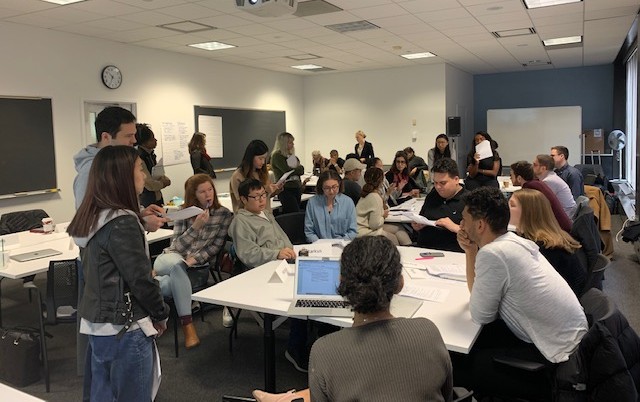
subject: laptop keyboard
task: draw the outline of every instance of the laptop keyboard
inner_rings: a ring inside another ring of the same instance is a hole
[[[345,301],[333,300],[318,300],[304,299],[300,299],[296,301],[296,307],[300,307],[323,308],[347,308],[348,306]]]

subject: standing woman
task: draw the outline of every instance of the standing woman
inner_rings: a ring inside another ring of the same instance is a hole
[[[211,163],[211,157],[207,154],[206,147],[206,134],[199,132],[193,133],[193,135],[188,145],[189,155],[190,153],[190,159],[194,174],[202,173],[207,174],[213,178],[216,179],[216,174]]]
[[[497,179],[501,166],[500,158],[497,151],[498,143],[491,139],[490,135],[483,131],[479,131],[474,137],[472,146],[467,158],[467,171],[468,175],[465,179],[465,188],[470,191],[483,186],[498,188],[500,187]],[[492,156],[482,159],[481,160],[476,151],[476,146],[485,140],[489,141],[491,148]]]
[[[365,183],[362,189],[360,199],[356,207],[358,236],[373,235],[382,235],[386,237],[396,245],[409,245],[412,243],[410,238],[406,232],[399,226],[386,224],[384,223],[389,213],[388,207],[385,203],[380,192],[384,179],[384,173],[380,168],[372,167],[366,170],[364,177]]]
[[[138,153],[143,162],[144,172],[146,176],[144,189],[140,197],[140,204],[146,208],[151,204],[155,204],[159,206],[163,206],[164,202],[161,190],[171,184],[171,180],[166,175],[160,175],[153,178],[152,173],[153,169],[157,164],[156,156],[154,150],[157,145],[157,141],[150,127],[146,124],[136,124],[136,140]]]
[[[394,162],[385,177],[389,183],[392,190],[389,199],[389,204],[397,205],[419,195],[419,187],[409,175],[408,164],[408,159],[404,151],[397,151],[395,155]]]
[[[230,180],[230,190],[233,212],[236,213],[239,209],[244,207],[239,195],[238,188],[241,182],[249,178],[254,178],[260,181],[268,194],[267,199],[267,205],[265,209],[271,211],[271,198],[279,192],[283,188],[283,184],[272,184],[267,168],[268,147],[262,140],[252,140],[247,146],[240,165],[233,173]]]
[[[457,156],[455,151],[450,148],[448,135],[442,133],[437,136],[435,142],[435,147],[428,151],[428,160],[427,162],[429,167],[433,167],[435,162],[440,159],[445,158],[450,158],[457,162]]]
[[[366,164],[368,160],[375,157],[373,147],[371,143],[367,141],[365,141],[366,135],[362,130],[356,131],[355,138],[357,142],[355,145],[354,151],[361,163],[365,163]]]
[[[89,345],[85,367],[85,378],[90,379],[90,387],[85,387],[84,400],[101,401],[152,401],[152,393],[154,357],[154,337],[163,334],[170,308],[164,303],[158,283],[152,279],[150,260],[139,208],[138,195],[143,191],[145,178],[142,161],[134,148],[127,146],[108,146],[97,153],[90,170],[86,194],[68,228],[69,233],[81,250],[82,266],[85,283],[84,293],[77,311],[81,319],[79,332],[88,335]]]
[[[308,242],[312,243],[320,239],[338,239],[351,240],[356,237],[357,232],[355,207],[351,198],[341,193],[342,185],[342,180],[340,176],[336,171],[328,170],[320,174],[316,187],[316,195],[309,200],[305,212],[304,231]]]
[[[196,206],[202,208],[203,212],[195,217],[175,222],[171,245],[160,255],[156,259],[154,263],[155,278],[159,281],[163,295],[173,297],[176,309],[181,322],[185,340],[185,347],[189,349],[199,345],[200,341],[192,321],[191,298],[191,283],[187,274],[188,268],[194,265],[200,265],[208,263],[213,260],[224,246],[233,214],[219,203],[212,177],[205,174],[197,174],[190,177],[185,183],[185,201],[181,208]]]
[[[283,174],[289,171],[294,171],[287,178],[282,191],[279,195],[279,199],[282,204],[283,213],[296,212],[300,211],[300,205],[302,190],[302,184],[300,177],[304,172],[304,167],[295,155],[294,140],[293,135],[287,132],[283,132],[277,135],[271,158],[271,164],[276,180],[280,180]]]
[[[509,200],[510,216],[510,223],[516,227],[516,232],[525,238],[537,243],[540,248],[540,252],[566,281],[577,296],[580,297],[585,289],[586,277],[586,267],[582,266],[575,252],[581,248],[580,244],[561,228],[553,213],[550,203],[541,191],[530,189],[523,189],[514,192]]]

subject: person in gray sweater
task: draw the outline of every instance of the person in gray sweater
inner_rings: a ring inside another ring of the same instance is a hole
[[[337,290],[352,306],[355,313],[352,327],[331,334],[317,340],[312,347],[309,368],[309,383],[312,402],[365,400],[370,401],[450,401],[452,397],[452,367],[448,353],[437,327],[427,318],[406,319],[392,317],[389,308],[392,297],[401,291],[404,283],[399,252],[389,240],[382,236],[366,236],[357,238],[344,248],[341,259],[341,282]]]
[[[400,254],[392,242],[383,236],[365,236],[354,239],[343,251],[341,261],[339,292],[352,306],[354,311],[353,326],[320,338],[312,346],[309,367],[309,389],[297,392],[291,391],[284,394],[272,394],[257,390],[252,393],[258,402],[290,402],[302,400],[306,402],[379,401],[451,401],[453,397],[453,381],[451,360],[438,329],[431,321],[425,318],[394,318],[390,312],[390,304],[392,297],[400,292],[404,284]]]

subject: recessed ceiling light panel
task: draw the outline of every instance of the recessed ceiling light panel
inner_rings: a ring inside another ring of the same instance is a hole
[[[290,67],[302,70],[308,70],[321,69],[325,67],[313,64],[305,64],[303,65],[298,65],[292,66]]]
[[[555,38],[544,40],[543,41],[544,46],[551,46],[566,45],[570,44],[581,43],[582,41],[582,36],[573,36],[569,37],[565,37]]]
[[[583,0],[523,0],[525,7],[529,9],[545,7],[559,5],[579,2]]]
[[[436,55],[430,52],[423,52],[419,53],[413,53],[401,55],[401,57],[408,59],[417,59],[424,58],[435,57]]]
[[[517,36],[528,35],[536,33],[535,29],[533,27],[529,28],[525,28],[508,30],[498,31],[492,32],[493,35],[497,38],[501,38]]]
[[[378,29],[380,27],[370,22],[365,20],[355,21],[351,22],[328,25],[324,27],[335,31],[341,33],[345,33],[365,30],[372,29]]]
[[[234,45],[232,45],[219,42],[202,42],[204,43],[189,44],[188,46],[197,48],[210,51],[217,50],[232,48],[237,47]]]
[[[158,25],[159,28],[163,28],[182,33],[192,33],[218,29],[215,27],[196,22],[190,21],[180,21],[182,22],[171,23],[160,25]]]
[[[85,1],[87,0],[40,0],[46,2],[61,5],[66,5],[81,2]]]

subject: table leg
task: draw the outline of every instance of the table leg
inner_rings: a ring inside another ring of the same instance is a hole
[[[2,328],[2,314],[1,301],[2,297],[1,292],[2,294],[1,289],[2,281],[4,278],[5,277],[0,277],[0,328]]]
[[[275,373],[275,337],[273,327],[273,323],[274,315],[264,313],[264,363],[265,385],[265,391],[267,392],[274,393],[276,388]]]

